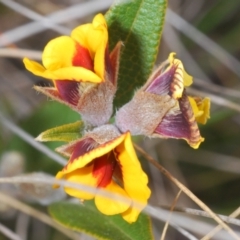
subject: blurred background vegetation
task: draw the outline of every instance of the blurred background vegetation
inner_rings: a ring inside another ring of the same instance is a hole
[[[139,144],[165,167],[179,180],[183,183],[214,211],[220,214],[228,215],[240,206],[240,197],[240,104],[240,21],[239,17],[240,7],[240,1],[232,0],[201,0],[197,1],[187,0],[169,0],[169,8],[158,57],[157,64],[166,59],[170,51],[174,51],[183,62],[188,72],[196,78],[190,93],[208,96],[212,99],[211,118],[206,126],[201,126],[201,133],[205,140],[197,151],[192,149],[183,141],[173,140],[158,140],[140,139]],[[2,48],[36,50],[41,51],[48,41],[53,38],[68,32],[78,25],[90,21],[97,12],[106,12],[111,1],[100,0],[96,1],[67,0],[21,0],[14,2],[7,0],[0,0],[0,111],[19,127],[34,137],[46,129],[78,120],[79,116],[68,108],[52,101],[32,90],[33,85],[50,85],[48,81],[34,76],[25,70],[20,57],[10,57],[8,53],[4,52]],[[23,161],[21,173],[42,172],[54,175],[61,166],[33,147],[0,123],[0,156],[2,163],[0,171],[0,176],[13,176],[4,170],[7,163],[3,163],[7,153],[17,152],[19,158],[11,163],[13,169],[18,168],[19,161]],[[23,217],[21,213],[2,206],[0,201],[0,223],[6,226],[21,235],[22,239],[67,239],[66,237],[33,218]],[[153,193],[150,203],[159,206],[170,206],[179,190],[155,169],[142,159],[145,170],[149,173],[151,186]],[[31,18],[56,14],[55,20],[61,21],[60,16],[68,20],[69,15],[63,12],[71,8],[75,8],[79,13],[75,17],[60,24],[61,29],[49,28],[49,23],[38,24],[32,29],[29,24],[33,22]],[[190,199],[182,194],[179,199],[177,205],[181,212],[185,208],[198,208]],[[187,239],[170,227],[165,239]],[[164,223],[154,222],[154,231],[157,237],[161,233]],[[33,206],[46,213],[46,208],[35,201]],[[193,233],[199,238],[208,232],[203,231],[202,235],[192,228]],[[53,150],[60,143],[46,143]],[[12,193],[10,188],[0,186],[0,190]],[[14,196],[25,201],[30,199],[24,199],[17,192]],[[197,217],[203,221],[213,224],[215,222]],[[0,240],[8,239],[0,233]],[[15,2],[25,9],[18,7],[14,8]],[[192,219],[192,214],[187,214],[188,219]],[[63,11],[62,15],[57,16],[58,11]],[[89,239],[86,235],[81,239]],[[228,239],[218,237],[214,239]],[[240,232],[239,227],[234,228]],[[26,10],[31,10],[32,15]],[[21,39],[15,40],[21,35]]]

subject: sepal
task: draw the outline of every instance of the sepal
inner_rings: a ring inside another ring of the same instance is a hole
[[[183,139],[187,141],[189,145],[195,149],[199,147],[200,143],[204,141],[204,138],[201,137],[199,129],[189,100],[185,92],[184,91],[182,98],[180,98],[177,106],[176,106],[167,113],[157,127],[154,132],[152,136],[155,137],[161,137],[170,138]]]
[[[70,142],[75,140],[81,137],[82,136],[82,132],[84,129],[84,123],[81,121],[76,121],[78,122],[63,125],[53,128],[47,130],[41,133],[36,139],[36,140],[41,142],[54,141],[59,141]]]
[[[167,112],[177,104],[177,101],[168,95],[161,95],[163,96],[142,91],[137,91],[134,96],[132,100],[119,109],[116,114],[115,121],[117,126],[120,130],[122,132],[130,131],[132,135],[144,135],[151,136],[152,134]]]

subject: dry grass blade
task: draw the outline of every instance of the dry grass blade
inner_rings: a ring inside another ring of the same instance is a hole
[[[188,148],[184,147],[182,147],[180,152],[179,153],[179,157],[180,161],[187,162],[193,164],[200,165],[208,167],[225,172],[233,173],[239,175],[240,171],[240,159],[237,157],[227,155],[210,151],[199,149],[197,155],[195,154],[193,159],[193,154],[190,152]]]
[[[30,50],[26,49],[10,48],[0,48],[0,57],[5,57],[18,58],[22,58],[27,57],[31,59],[37,60],[41,60],[42,52],[38,51]]]
[[[3,235],[12,240],[22,240],[19,236],[6,227],[0,223],[0,231]]]
[[[173,210],[179,198],[182,191],[181,189],[176,196],[174,200],[170,209],[170,213],[169,216],[168,221],[166,221],[164,228],[162,233],[161,240],[164,240],[166,235],[167,230],[171,216]]]
[[[232,109],[236,111],[240,112],[240,108],[239,104],[233,102],[221,97],[217,96],[216,95],[201,91],[190,88],[189,87],[188,92],[191,94],[198,96],[207,96],[212,100],[210,101],[218,105],[226,107],[230,109]]]
[[[202,240],[208,240],[212,237],[218,232],[222,229],[222,226],[219,225],[215,228],[201,239]],[[240,207],[238,208],[234,211],[234,212],[229,215],[229,217],[231,217],[236,218],[240,213]]]
[[[240,76],[240,64],[239,60],[230,54],[224,49],[193,26],[178,15],[171,10],[169,8],[167,12],[166,21],[168,22],[177,29],[183,33],[208,52],[214,56],[221,62],[239,76]]]
[[[82,3],[76,4],[67,8],[55,12],[48,15],[44,16],[44,20],[32,22],[26,24],[15,28],[5,32],[0,36],[0,46],[5,46],[9,44],[14,43],[30,36],[38,33],[45,30],[48,27],[44,24],[47,21],[54,25],[70,21],[75,19],[79,19],[95,12],[100,12],[108,8],[112,2],[112,0],[106,0],[102,1],[96,0],[88,1]],[[69,34],[70,30],[66,30],[63,34]],[[64,31],[58,31],[60,29],[55,29],[62,34]],[[21,13],[24,14],[24,12]]]
[[[228,88],[224,86],[217,85],[213,83],[207,82],[205,80],[197,78],[194,78],[194,85],[205,88],[206,90],[215,92],[216,93],[221,93],[219,94],[227,96],[231,97],[240,98],[240,91],[233,89]]]
[[[205,211],[221,226],[235,239],[236,239],[240,240],[240,238],[228,225],[223,222],[221,218],[214,213],[210,208],[199,199],[187,188],[175,178],[163,167],[149,155],[140,147],[138,145],[134,144],[135,147],[140,154],[141,154],[152,164],[159,170],[171,181],[177,186],[191,199],[200,207]]]
[[[61,34],[65,34],[68,33],[68,29],[66,27],[60,26],[57,25],[52,22],[43,16],[25,7],[21,4],[18,3],[11,0],[0,0],[2,4],[6,5],[7,6],[13,10],[19,13],[24,15],[24,16],[29,18],[33,20],[42,22],[43,25],[47,27],[45,28],[49,28],[51,29],[63,33]]]
[[[174,49],[174,51],[178,53],[184,53],[182,54],[181,54],[181,58],[188,68],[191,69],[191,73],[194,73],[194,76],[199,76],[204,79],[208,81],[211,81],[201,68],[198,63],[192,55],[184,45],[181,40],[179,34],[178,36],[177,32],[170,24],[166,23],[164,28],[165,28],[164,32],[163,37],[166,43],[170,48],[170,49]],[[195,80],[194,78],[194,82],[195,84]]]
[[[183,208],[175,207],[174,212],[182,212],[193,215],[198,216],[210,218],[212,218],[209,213],[206,212],[198,209],[187,208]],[[230,216],[220,215],[222,214],[217,214],[219,217],[220,218],[225,222],[229,224],[234,224],[232,225],[240,226],[240,219],[237,219]],[[165,206],[164,208],[166,208]]]
[[[35,209],[13,198],[4,194],[5,193],[0,192],[0,202],[1,202],[18,210],[35,218],[52,227],[56,229],[61,232],[67,236],[71,239],[75,240],[79,240],[79,236],[73,232],[66,229],[61,226],[53,221],[50,217]]]
[[[59,155],[55,153],[47,147],[40,143],[36,141],[35,140],[33,137],[16,125],[8,119],[0,112],[0,122],[11,131],[21,138],[23,140],[28,143],[35,148],[41,152],[45,154],[55,161],[62,165],[64,165],[66,164],[66,160]]]

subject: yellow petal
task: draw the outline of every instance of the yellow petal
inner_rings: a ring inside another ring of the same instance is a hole
[[[89,50],[91,56],[94,61],[94,70],[98,76],[102,79],[104,79],[105,67],[105,51],[107,46],[108,40],[108,36],[107,25],[105,20],[102,14],[99,14],[95,16],[95,17],[92,24],[88,24],[82,25],[74,29],[71,34],[71,37],[81,44],[83,46]]]
[[[96,52],[94,60],[94,70],[97,75],[102,79],[104,79],[105,67],[105,56],[106,44],[104,43],[100,45],[99,46],[99,47],[97,51]]]
[[[195,119],[200,123],[205,124],[210,117],[210,99],[208,98],[204,98],[199,106],[199,110],[200,109],[205,113],[201,114],[203,115]]]
[[[78,27],[74,29],[71,33],[71,37],[75,40],[81,45],[89,50],[92,57],[94,58],[95,54],[102,45],[106,45],[108,41],[108,36],[107,25],[105,20],[102,14],[99,14],[95,16],[95,17],[92,24],[85,24]]]
[[[73,39],[68,36],[62,36],[52,40],[48,43],[44,49],[42,57],[43,66],[50,71],[53,71],[60,68],[63,68],[72,66],[72,60],[75,54],[76,50],[76,43]]]
[[[186,87],[190,86],[193,82],[193,77],[186,72],[184,68],[183,69],[183,78],[184,86]]]
[[[62,178],[63,178],[68,181],[73,183],[77,183],[82,184],[87,186],[96,187],[98,179],[92,176],[93,165],[92,164],[90,165],[80,169],[73,170],[72,172],[65,174],[64,171],[60,171],[56,176],[57,179]],[[81,199],[89,200],[94,198],[95,194],[90,192],[72,188],[68,187],[64,187],[65,192],[71,196],[74,197]]]
[[[102,82],[102,79],[97,75],[93,72],[85,68],[81,67],[76,67],[72,66],[63,68],[61,68],[54,70],[47,70],[42,66],[38,63],[34,61],[32,61],[26,58],[24,58],[23,62],[24,62],[26,69],[38,76],[49,79],[60,80],[70,80],[87,82],[98,83]]]
[[[92,24],[88,23],[88,24],[81,25],[76,28],[72,30],[71,34],[71,38],[75,40],[77,42],[82,46],[88,49],[89,47],[88,40],[87,42],[87,37],[88,33],[92,27]]]
[[[173,64],[173,61],[175,58],[176,53],[175,52],[171,52],[168,57],[168,60],[170,64]]]
[[[53,76],[52,72],[46,72],[46,70],[43,66],[38,63],[34,61],[29,60],[28,58],[24,58],[23,61],[27,70],[38,76],[43,77],[48,79],[52,79],[54,78],[54,74]]]
[[[210,117],[210,100],[209,98],[205,98],[198,101],[197,101],[193,98],[192,97],[188,97],[192,108],[197,122],[203,124],[205,124]]]
[[[189,101],[191,105],[195,118],[200,117],[204,112],[199,109],[197,104],[195,100],[194,99],[194,98],[188,96]]]
[[[169,54],[168,60],[170,64],[170,65],[175,64],[177,63],[181,69],[183,74],[183,83],[185,87],[187,87],[191,85],[193,81],[192,78],[193,77],[186,72],[182,63],[180,60],[175,58],[176,53],[173,52]]]
[[[93,161],[95,159],[104,155],[108,153],[112,150],[124,140],[125,136],[126,135],[121,135],[121,136],[105,144],[103,144],[96,148],[90,151],[76,159],[75,160],[68,163],[63,170],[64,174],[70,173],[70,172],[75,170],[76,169],[81,168],[85,166],[89,163]]]
[[[147,203],[147,201],[150,196],[151,192],[147,185],[148,181],[147,175],[143,171],[141,167],[140,163],[136,155],[134,148],[132,144],[130,133],[125,133],[126,137],[124,141],[120,145],[116,147],[116,157],[120,162],[123,178],[123,182],[124,188],[128,195],[132,199],[141,205],[131,206],[126,212],[122,213],[124,219],[129,222],[135,222],[139,214],[144,207]]]
[[[85,68],[81,67],[76,67],[72,66],[72,62],[76,49],[76,42],[71,38],[66,36],[62,36],[52,40],[48,43],[44,50],[43,55],[43,64],[45,68],[38,63],[30,60],[26,58],[23,60],[26,68],[30,71],[36,75],[49,79],[60,80],[71,80],[97,83],[102,82],[102,78],[93,72]]]
[[[81,81],[86,82],[99,83],[103,81],[98,75],[91,71],[85,68],[81,67],[77,67],[71,66],[72,67],[67,67],[58,69],[54,71],[45,71],[47,77],[48,76],[51,74],[51,75],[55,77],[52,79],[63,80],[68,80]]]
[[[105,197],[101,195],[96,194],[95,201],[96,206],[100,212],[101,212],[106,215],[112,215],[122,213],[126,211],[129,207],[131,203],[131,202],[130,198],[127,202],[121,200],[120,198],[118,201],[118,194],[119,196],[128,198],[128,194],[117,184],[113,181],[111,181],[105,188],[104,186],[104,190],[108,191],[107,192],[116,194],[116,195],[114,199],[111,197]]]

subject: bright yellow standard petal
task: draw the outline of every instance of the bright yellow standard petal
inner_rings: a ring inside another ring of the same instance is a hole
[[[129,207],[131,205],[131,201],[130,198],[127,202],[120,200],[122,199],[117,200],[118,195],[120,195],[122,197],[129,198],[128,194],[125,192],[123,188],[122,188],[117,184],[113,181],[111,181],[105,188],[104,186],[104,190],[108,191],[107,192],[116,194],[116,199],[114,199],[111,197],[105,197],[101,195],[96,194],[95,201],[96,206],[100,212],[101,212],[106,215],[112,215],[122,213],[126,211]]]
[[[126,137],[124,141],[120,145],[116,147],[116,157],[117,155],[120,162],[123,178],[124,188],[128,195],[132,199],[142,206],[136,205],[138,206],[131,206],[126,212],[122,213],[123,218],[127,221],[131,223],[136,221],[139,214],[144,207],[147,203],[147,201],[150,196],[151,192],[147,185],[148,181],[147,175],[143,171],[141,167],[140,163],[136,155],[134,148],[132,144],[130,133],[125,133]]]
[[[26,68],[30,71],[36,75],[49,79],[60,80],[64,80],[68,79],[69,80],[89,82],[98,83],[102,82],[102,80],[98,75],[91,71],[83,67],[78,67],[72,66],[72,60],[76,50],[76,42],[71,38],[66,36],[62,36],[52,40],[48,43],[44,50],[42,58],[45,68],[38,63],[30,60],[26,58],[23,60]]]
[[[104,16],[101,14],[99,14],[94,17],[91,32],[90,30],[87,36],[89,47],[93,52],[97,52],[97,51],[101,45],[105,45],[105,49],[108,41],[108,36],[107,25]]]
[[[50,71],[53,71],[60,68],[63,68],[72,66],[72,60],[76,51],[76,42],[71,38],[67,36],[62,36],[52,40],[48,43],[44,49],[42,57],[43,66]]]
[[[94,70],[98,76],[102,79],[104,79],[105,67],[105,51],[107,46],[108,40],[108,36],[107,25],[105,20],[102,14],[99,14],[95,16],[95,17],[92,24],[88,24],[82,25],[74,29],[71,34],[71,37],[81,44],[83,46],[89,50],[91,56],[94,61]]]
[[[65,168],[63,170],[64,174],[70,173],[76,169],[84,167],[95,159],[104,155],[108,153],[121,143],[124,140],[125,136],[126,135],[122,135],[117,138],[105,144],[101,145],[85,154],[67,164]]]
[[[108,41],[108,36],[107,25],[105,20],[102,14],[99,14],[95,16],[95,17],[92,24],[85,24],[78,27],[74,29],[71,33],[71,37],[79,43],[79,44],[88,49],[92,57],[93,59],[95,55],[101,45],[105,45],[105,48]]]
[[[89,45],[87,41],[87,35],[90,30],[91,30],[92,26],[93,25],[89,23],[87,24],[81,25],[76,28],[72,30],[71,34],[71,38],[72,38],[80,44],[81,46],[86,48],[87,49],[88,49]],[[92,54],[91,56],[93,57]]]

